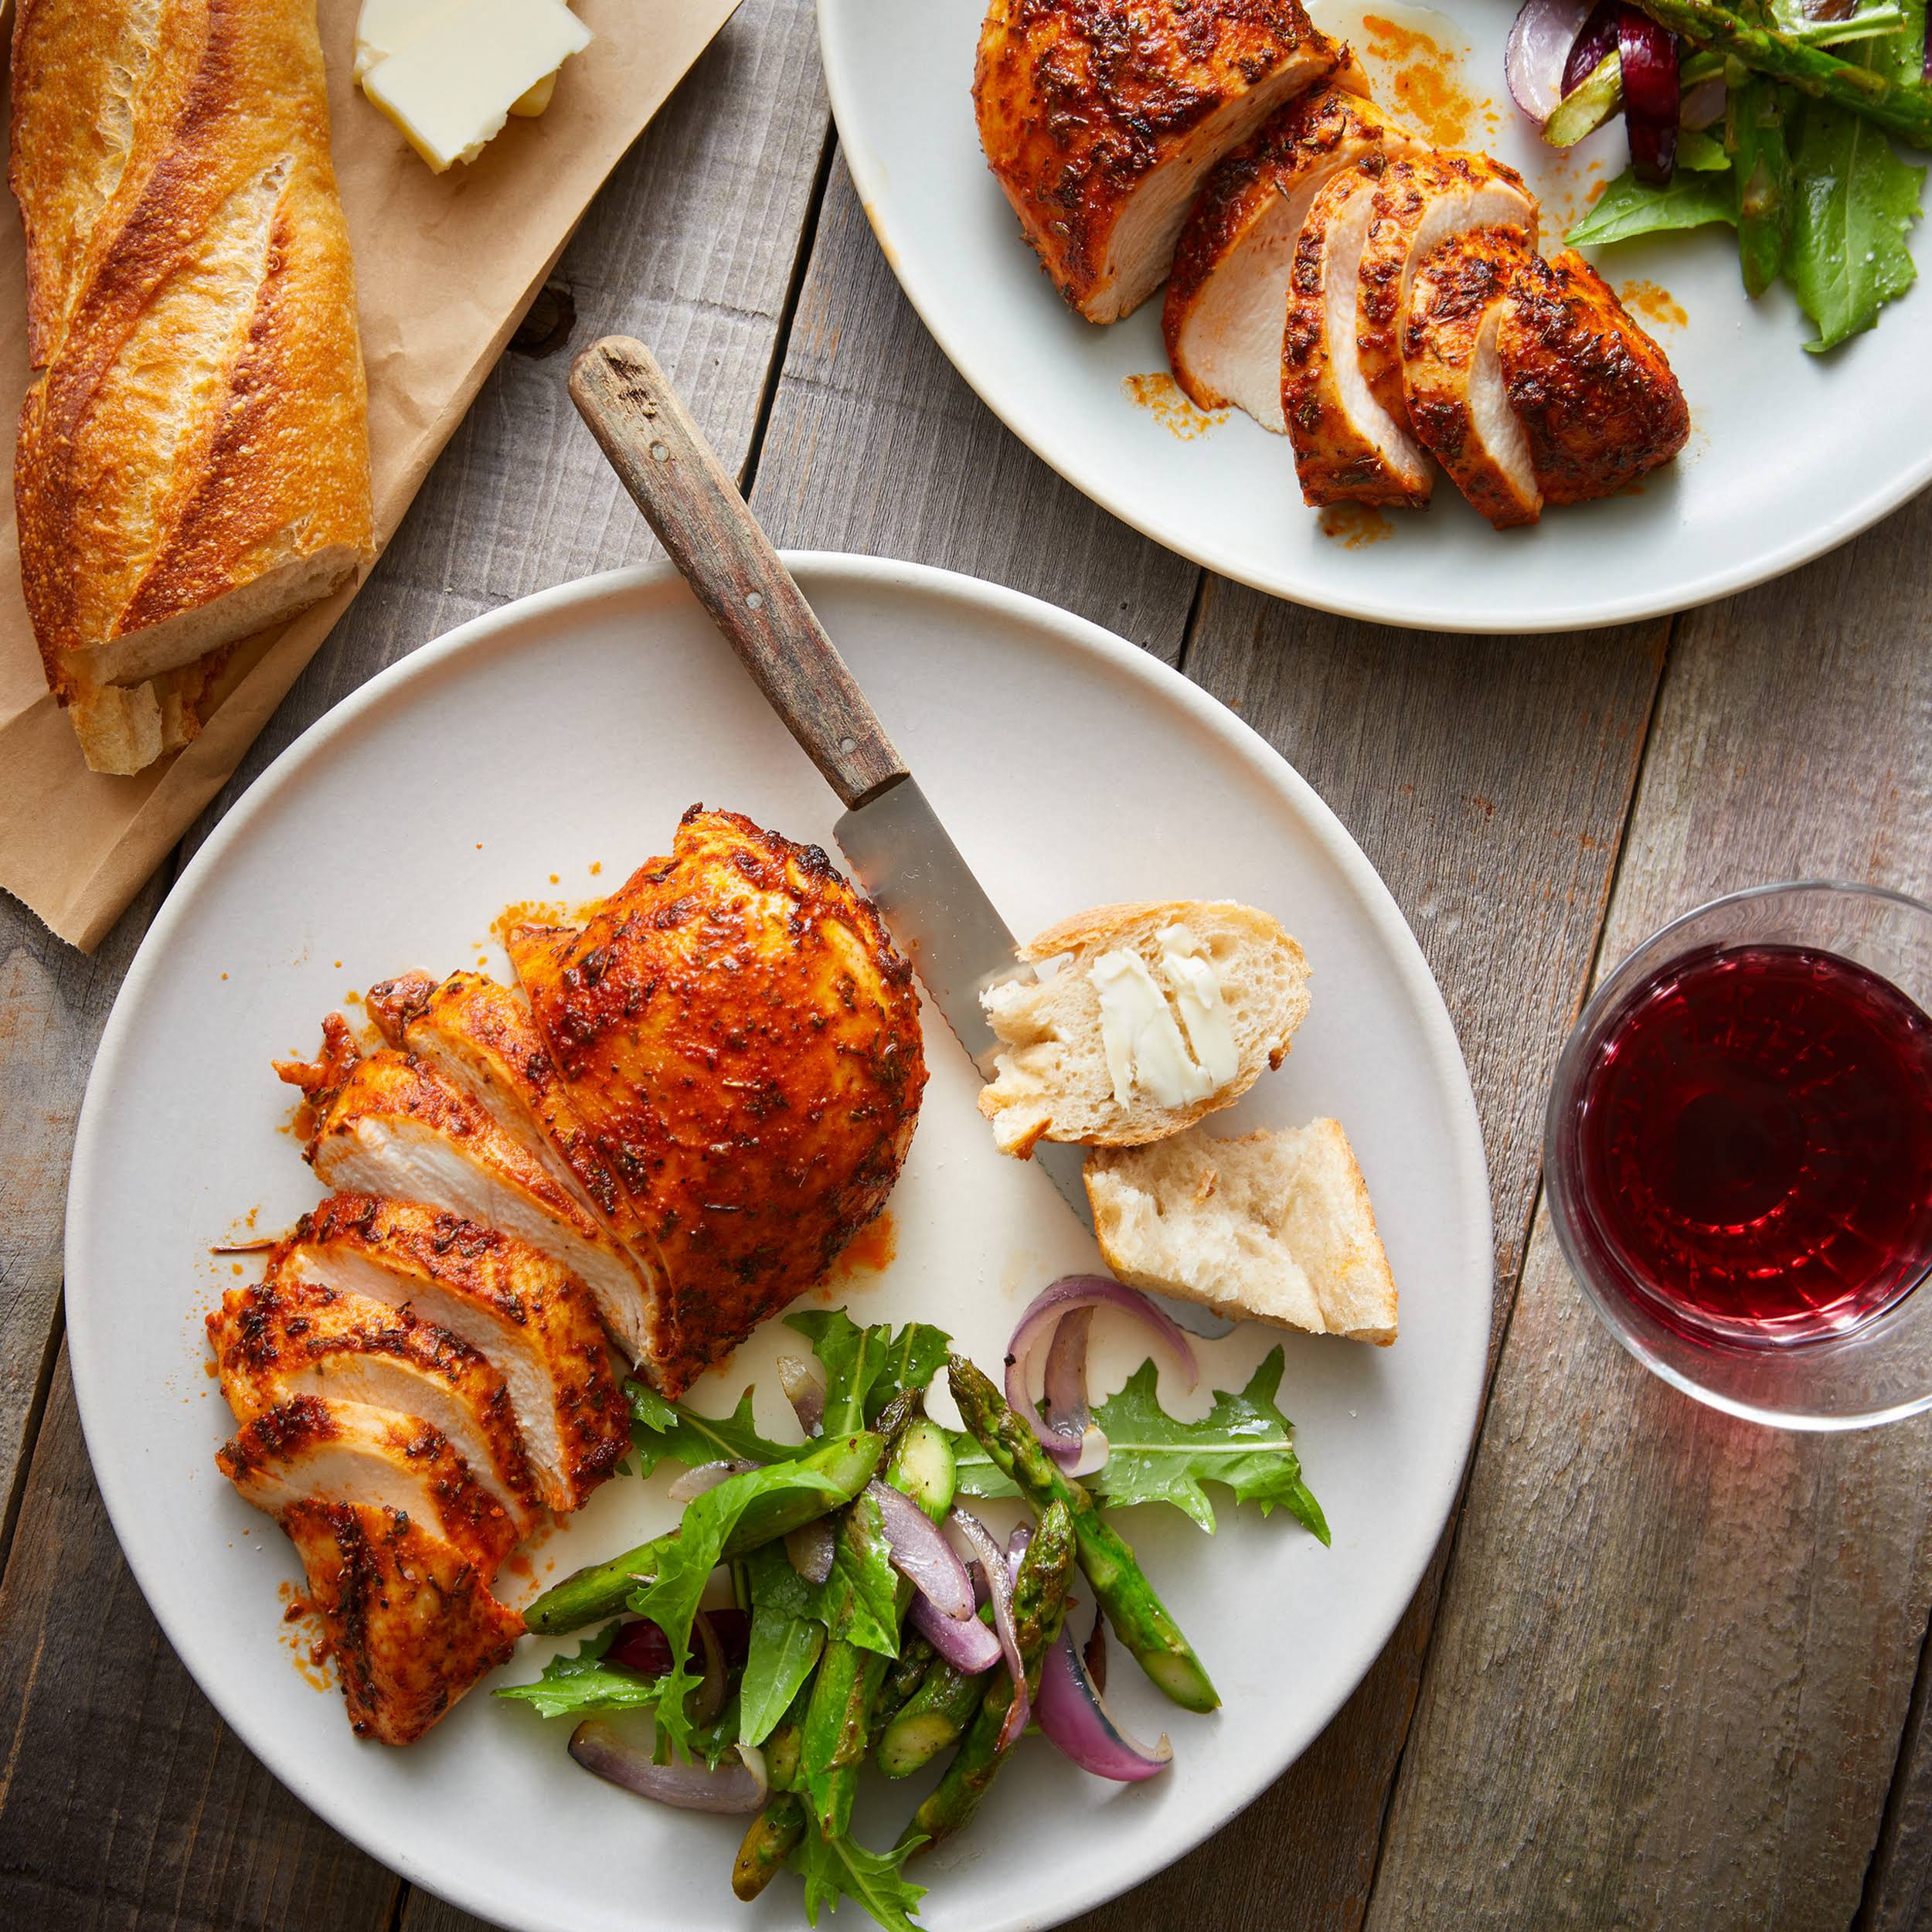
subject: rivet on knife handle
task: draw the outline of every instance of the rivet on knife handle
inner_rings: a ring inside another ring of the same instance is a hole
[[[862,804],[907,776],[906,768],[836,649],[649,351],[634,339],[611,336],[591,345],[575,359],[568,386],[576,406],[661,542],[792,734],[848,808]]]

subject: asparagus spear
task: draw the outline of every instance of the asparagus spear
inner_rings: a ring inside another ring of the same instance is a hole
[[[958,1741],[985,1698],[992,1672],[968,1675],[943,1661],[934,1664],[918,1689],[886,1726],[876,1747],[876,1762],[886,1777],[907,1777]]]
[[[1116,1632],[1156,1685],[1173,1701],[1188,1709],[1204,1713],[1218,1707],[1219,1699],[1204,1668],[1142,1572],[1128,1543],[1104,1520],[1086,1489],[1059,1471],[1026,1422],[1011,1410],[995,1385],[970,1362],[955,1352],[947,1358],[951,1389],[967,1429],[1040,1512],[1056,1500],[1066,1506],[1078,1543],[1080,1563]]]
[[[820,1478],[822,1486],[756,1497],[746,1509],[721,1554],[726,1560],[777,1538],[851,1501],[871,1477],[885,1445],[876,1433],[863,1431],[827,1443],[791,1467]],[[656,1576],[661,1553],[680,1533],[675,1529],[651,1542],[603,1563],[579,1570],[542,1594],[523,1614],[527,1628],[539,1634],[555,1635],[621,1612],[631,1594]]]
[[[1005,1723],[1015,1693],[1011,1671],[995,1669],[962,1743],[938,1786],[920,1806],[898,1841],[900,1847],[923,1838],[927,1849],[968,1824],[1011,1748],[1001,1743]],[[1029,1691],[1036,1691],[1044,1655],[1059,1636],[1073,1567],[1077,1540],[1075,1520],[1066,1502],[1056,1498],[1049,1504],[1022,1559],[1015,1587],[1015,1619],[1023,1670]]]
[[[1737,195],[1737,226],[1743,277],[1747,292],[1753,298],[1763,293],[1778,277],[1788,244],[1792,216],[1791,157],[1785,131],[1787,89],[1760,77],[1745,76],[1728,91],[1726,108],[1726,145],[1733,157]]]
[[[1901,82],[1784,35],[1773,27],[1753,25],[1713,0],[1640,0],[1644,10],[1661,26],[1705,46],[1728,53],[1759,73],[1788,83],[1810,96],[1842,105],[1921,150],[1932,150],[1932,88],[1921,83]]]
[[[826,1838],[843,1836],[849,1830],[858,1770],[874,1739],[874,1714],[892,1658],[862,1648],[843,1638],[829,1638],[820,1662],[804,1724],[803,1781],[808,1798]],[[953,1453],[944,1432],[922,1417],[915,1417],[897,1431],[887,1455],[884,1480],[917,1502],[936,1521],[951,1507],[956,1481]],[[842,1533],[855,1537],[874,1533],[858,1511],[849,1511]],[[896,1608],[901,1623],[910,1605],[913,1587],[902,1578],[896,1588]],[[889,1407],[879,1422],[886,1428],[893,1412]]]
[[[747,1828],[733,1866],[733,1885],[735,1895],[747,1903],[757,1898],[803,1838],[805,1828],[805,1806],[794,1789],[800,1763],[802,1724],[810,1694],[808,1685],[801,1687],[784,1718],[774,1727],[764,1747],[770,1791],[766,1803]]]

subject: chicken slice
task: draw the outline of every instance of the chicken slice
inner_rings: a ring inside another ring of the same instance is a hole
[[[1414,277],[1403,348],[1403,370],[1408,416],[1415,434],[1438,460],[1470,503],[1498,529],[1536,522],[1542,502],[1525,434],[1509,399],[1496,340],[1505,298],[1530,255],[1529,236],[1519,227],[1471,230],[1445,243],[1423,263]]]
[[[478,1352],[448,1332],[374,1300],[310,1282],[284,1279],[273,1266],[262,1284],[231,1290],[206,1322],[224,1396],[238,1420],[244,1423],[304,1394],[354,1403],[430,1423],[450,1441],[476,1481],[503,1508],[520,1536],[529,1534],[543,1518],[542,1503],[528,1464],[506,1383]]]
[[[518,929],[506,936],[510,954],[560,1079],[662,1255],[675,1311],[675,1355],[651,1365],[658,1387],[673,1395],[821,1275],[845,1243],[883,1206],[910,1145],[925,1080],[917,989],[876,910],[815,848],[797,845],[735,814],[693,808],[679,825],[670,856],[649,861],[600,905],[581,930]]]
[[[254,1417],[217,1453],[217,1462],[246,1500],[278,1519],[293,1505],[316,1502],[393,1510],[433,1528],[488,1579],[517,1542],[516,1529],[502,1506],[474,1480],[461,1458],[438,1430],[417,1418],[395,1416],[356,1403],[301,1395]]]
[[[1345,51],[1316,30],[1295,0],[992,0],[981,31],[973,93],[983,151],[1049,274],[1069,303],[1090,321],[1111,323],[1133,311],[1167,275],[1177,238],[1205,172],[1283,104],[1337,70]]]
[[[431,1532],[419,1518],[385,1507],[299,1501],[283,1511],[282,1522],[303,1561],[310,1601],[321,1615],[355,1733],[396,1747],[414,1742],[483,1675],[508,1661],[524,1628],[522,1617],[493,1598],[478,1566],[457,1546]]]
[[[1427,458],[1406,426],[1373,396],[1361,368],[1356,339],[1359,273],[1372,209],[1390,160],[1377,154],[1332,176],[1315,195],[1297,241],[1289,284],[1282,356],[1282,402],[1304,501],[1313,507],[1343,502],[1424,508],[1431,494],[1433,477]]]
[[[591,1301],[580,1281],[548,1256],[505,1233],[416,1203],[338,1193],[307,1215],[277,1251],[272,1264],[278,1281],[385,1304],[451,1334],[492,1366],[504,1382],[530,1466],[546,1503],[562,1514],[574,1510],[614,1469],[628,1445],[628,1417]]]
[[[657,1283],[553,1175],[522,1138],[507,1132],[474,1100],[413,1056],[387,1048],[344,1063],[339,1046],[326,1038],[321,1060],[277,1066],[283,1077],[308,1090],[318,1121],[307,1154],[318,1175],[331,1187],[421,1203],[512,1234],[551,1255],[589,1287],[606,1327],[631,1361],[647,1363],[666,1352],[667,1331]]]
[[[1356,349],[1362,376],[1376,400],[1393,417],[1403,420],[1406,409],[1402,371],[1403,335],[1415,269],[1447,240],[1474,227],[1507,226],[1521,227],[1533,250],[1540,230],[1538,205],[1514,171],[1481,155],[1442,152],[1391,161],[1372,206],[1359,272]]]
[[[1276,434],[1288,433],[1282,404],[1281,358],[1284,318],[1297,240],[1316,194],[1334,174],[1375,157],[1417,151],[1417,144],[1391,119],[1344,86],[1340,75],[1277,111],[1252,138],[1218,164],[1195,205],[1179,242],[1165,299],[1162,325],[1171,365],[1180,386],[1204,410],[1238,406]]]
[[[1675,457],[1687,440],[1690,417],[1681,389],[1662,349],[1627,313],[1612,291],[1579,255],[1566,252],[1547,262],[1537,258],[1527,264],[1512,284],[1499,325],[1498,345],[1509,401],[1522,423],[1536,475],[1546,501],[1560,505],[1607,496]]]

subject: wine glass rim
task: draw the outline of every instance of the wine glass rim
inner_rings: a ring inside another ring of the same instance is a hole
[[[1603,977],[1581,1010],[1556,1059],[1546,1112],[1543,1144],[1543,1186],[1552,1229],[1572,1277],[1600,1321],[1621,1347],[1664,1382],[1707,1406],[1753,1423],[1806,1433],[1831,1433],[1881,1426],[1932,1410],[1932,1386],[1904,1400],[1862,1412],[1822,1413],[1753,1403],[1699,1380],[1658,1355],[1629,1318],[1629,1311],[1599,1283],[1577,1240],[1570,1219],[1577,1211],[1557,1149],[1564,1120],[1577,1090],[1580,1061],[1609,1005],[1627,992],[1632,972],[1650,967],[1673,934],[1716,911],[1782,895],[1847,896],[1888,902],[1932,921],[1932,905],[1913,895],[1889,887],[1821,877],[1797,879],[1743,888],[1701,902],[1655,928]],[[1893,1302],[1894,1308],[1932,1284],[1932,1270]]]

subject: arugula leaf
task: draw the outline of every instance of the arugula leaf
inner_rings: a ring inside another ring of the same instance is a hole
[[[1291,1438],[1291,1425],[1274,1404],[1284,1364],[1279,1345],[1258,1365],[1244,1391],[1216,1391],[1210,1413],[1198,1421],[1181,1422],[1167,1414],[1157,1400],[1155,1364],[1148,1359],[1118,1394],[1095,1408],[1095,1420],[1109,1436],[1110,1459],[1087,1484],[1097,1498],[1116,1506],[1161,1500],[1175,1505],[1210,1534],[1216,1527],[1215,1509],[1200,1485],[1210,1480],[1230,1488],[1239,1502],[1254,1502],[1267,1515],[1277,1504],[1287,1506],[1325,1546],[1331,1536],[1319,1506],[1306,1486]]]
[[[761,1745],[773,1730],[815,1666],[825,1641],[826,1630],[813,1611],[814,1593],[794,1570],[781,1543],[753,1549],[744,1560],[750,1579],[751,1612],[748,1653],[740,1687],[738,1738],[747,1745]]]
[[[839,1522],[832,1570],[819,1592],[816,1611],[832,1635],[889,1658],[898,1655],[897,1576],[890,1563],[890,1551],[879,1502],[869,1491],[862,1491],[848,1507]]]
[[[1653,187],[1637,181],[1633,171],[1627,171],[1610,185],[1593,207],[1563,237],[1566,247],[1609,243],[1654,233],[1692,229],[1716,222],[1734,223],[1736,196],[1730,166],[1719,168],[1678,172],[1667,186]]]
[[[1232,1489],[1238,1502],[1253,1502],[1267,1515],[1278,1504],[1287,1507],[1325,1546],[1331,1536],[1318,1504],[1305,1484],[1291,1439],[1291,1426],[1274,1404],[1284,1364],[1279,1345],[1258,1365],[1246,1389],[1237,1394],[1219,1391],[1208,1415],[1191,1423],[1172,1418],[1158,1403],[1156,1365],[1148,1359],[1117,1395],[1095,1407],[1094,1420],[1109,1437],[1110,1458],[1100,1471],[1080,1480],[1097,1501],[1118,1506],[1158,1501],[1173,1503],[1210,1534],[1217,1526],[1214,1506],[1200,1485],[1212,1481]],[[1013,1485],[969,1436],[955,1443],[959,1494],[985,1498],[1018,1494]]]
[[[807,1338],[825,1372],[827,1386],[823,1430],[827,1435],[838,1435],[869,1426],[893,1399],[906,1388],[925,1389],[943,1363],[951,1338],[931,1325],[913,1321],[896,1332],[889,1323],[859,1328],[842,1309],[801,1311],[784,1317],[786,1325]]]
[[[1681,128],[1679,133],[1675,165],[1695,172],[1717,172],[1728,169],[1732,164],[1722,142],[1710,134],[1696,129]]]
[[[1861,117],[1827,102],[1808,101],[1793,163],[1794,222],[1783,272],[1803,310],[1818,327],[1818,337],[1804,345],[1811,353],[1822,353],[1876,324],[1881,307],[1910,287],[1917,273],[1904,237],[1918,217],[1925,170],[1900,161],[1886,134]]]
[[[660,1681],[624,1666],[601,1662],[620,1628],[614,1621],[583,1641],[573,1656],[555,1655],[546,1664],[539,1679],[529,1683],[497,1688],[494,1696],[528,1702],[544,1718],[656,1706]]]
[[[699,1679],[689,1668],[691,1622],[712,1573],[721,1560],[726,1542],[752,1501],[794,1492],[816,1494],[829,1508],[839,1498],[819,1475],[787,1461],[740,1475],[696,1498],[686,1505],[676,1538],[664,1542],[657,1576],[630,1597],[632,1610],[656,1621],[668,1638],[679,1663],[658,1685],[656,1709],[660,1738],[668,1737],[675,1748],[687,1748],[692,1730],[685,1708],[685,1696]]]
[[[747,1388],[730,1417],[709,1417],[665,1398],[641,1382],[628,1379],[624,1385],[632,1419],[632,1440],[643,1476],[649,1476],[665,1458],[692,1468],[710,1461],[741,1460],[769,1464],[796,1458],[811,1451],[813,1443],[779,1444],[758,1433],[753,1416],[753,1389]]]
[[[1927,0],[1901,0],[1902,24],[1900,32],[1879,42],[1872,50],[1872,65],[1889,78],[1911,85],[1920,82],[1927,42]]]
[[[855,1900],[886,1932],[918,1932],[912,1918],[927,1889],[903,1878],[901,1870],[909,1855],[927,1841],[922,1836],[883,1854],[872,1852],[846,1836],[825,1837],[811,1807],[807,1806],[807,1831],[791,1860],[804,1881],[806,1918],[815,1928],[821,1907],[835,1907],[842,1897]]]

